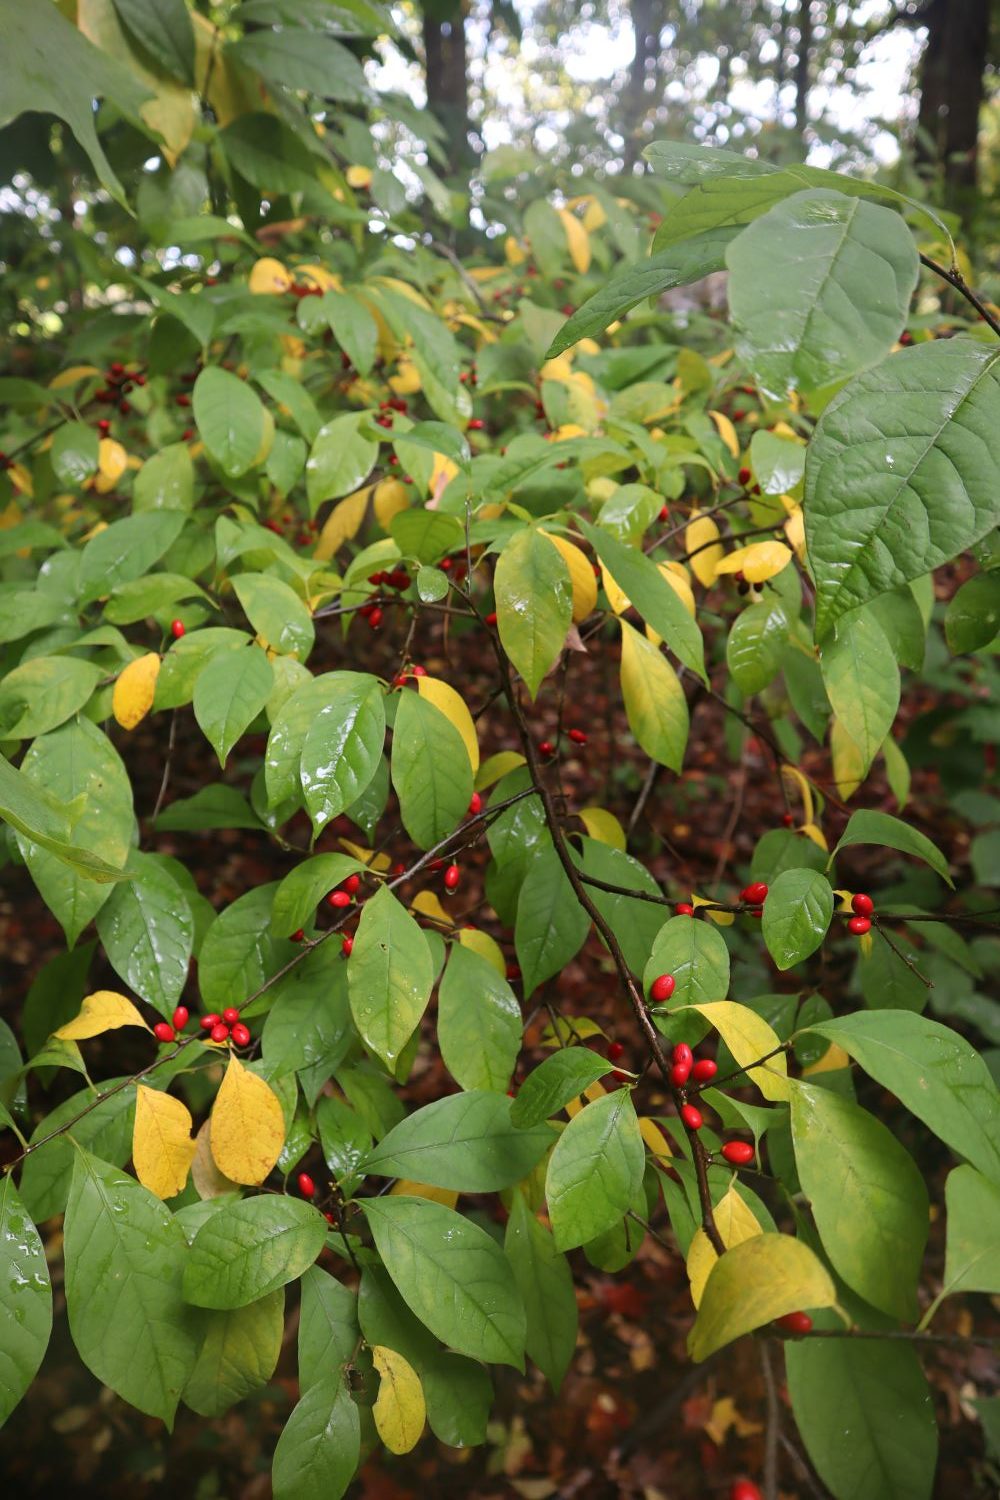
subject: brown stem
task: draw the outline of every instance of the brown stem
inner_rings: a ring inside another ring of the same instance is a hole
[[[921,252],[920,257],[921,262],[950,285],[974,307],[978,314],[995,333],[1000,337],[1000,323],[965,281],[957,267],[947,268]]]

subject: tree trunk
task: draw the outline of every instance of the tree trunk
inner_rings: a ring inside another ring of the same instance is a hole
[[[920,65],[920,100],[916,149],[917,164],[928,174],[942,173],[946,205],[968,220],[974,207],[977,180],[979,118],[984,92],[983,77],[989,54],[991,0],[933,0],[918,16],[919,23],[927,27],[927,41]]]
[[[800,0],[798,19],[798,30],[797,59],[795,69],[796,103],[795,116],[795,128],[805,151],[808,123],[808,103],[810,88],[810,56],[813,38],[813,22],[811,0]]]
[[[470,141],[470,130],[465,28],[465,2],[443,4],[439,1],[424,5],[422,25],[428,107],[442,126],[446,136],[445,146],[449,172],[456,174],[463,172],[473,163],[476,155]]]
[[[631,14],[635,39],[635,52],[629,67],[629,78],[622,97],[623,131],[625,138],[624,158],[626,170],[631,170],[638,159],[643,144],[641,129],[647,106],[645,83],[651,65],[659,55],[660,33],[663,22],[662,7],[658,0],[632,0]]]

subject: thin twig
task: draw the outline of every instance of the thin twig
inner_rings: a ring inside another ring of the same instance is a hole
[[[766,1398],[765,1450],[763,1476],[763,1487],[765,1500],[778,1500],[778,1444],[780,1433],[780,1412],[770,1351],[766,1343],[762,1342],[759,1351]]]
[[[950,269],[944,267],[927,255],[920,253],[921,262],[950,285],[974,307],[979,315],[996,334],[1000,337],[1000,323],[965,281],[956,266]]]
[[[154,827],[162,805],[168,787],[172,764],[172,759],[175,745],[178,710],[175,708],[171,714],[166,755],[160,786],[150,821],[150,826]]]

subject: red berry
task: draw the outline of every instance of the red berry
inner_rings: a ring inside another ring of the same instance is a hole
[[[553,744],[547,740],[544,740],[539,743],[539,751],[542,756],[547,757],[551,757],[555,752],[555,748]]]
[[[383,613],[381,607],[377,606],[368,614],[368,622],[370,627],[373,631],[378,629],[382,623]]]
[[[488,626],[495,627],[497,623],[497,613],[494,611],[486,615],[485,622]]]
[[[190,407],[191,403],[191,397],[185,393],[180,393],[175,398],[175,404],[180,407],[185,408]]]
[[[858,916],[863,917],[870,917],[874,911],[874,903],[872,899],[868,894],[860,893],[853,896],[851,904],[853,912]]]
[[[813,1327],[813,1321],[809,1315],[803,1311],[794,1311],[777,1319],[778,1326],[791,1334],[802,1335],[809,1333]]]
[[[650,995],[654,1002],[660,1003],[669,999],[674,993],[676,986],[676,982],[672,974],[664,974],[655,978],[650,988]]]
[[[484,429],[486,424],[482,419],[474,418],[467,423],[468,430],[476,431],[480,431]]]
[[[623,1056],[625,1049],[622,1043],[615,1041],[609,1044],[607,1051],[607,1056],[610,1061],[618,1061]]]
[[[291,936],[291,941],[298,943],[302,942],[305,938],[305,934],[304,929],[299,928]]]
[[[856,936],[861,936],[867,934],[871,928],[871,920],[866,916],[853,916],[848,923],[848,928],[851,933]]]
[[[629,1083],[633,1081],[631,1075],[618,1069],[612,1071],[612,1076],[614,1080],[620,1083]]]
[[[700,1083],[708,1082],[716,1076],[718,1069],[716,1062],[711,1059],[702,1059],[694,1063],[692,1071],[693,1078]]]
[[[670,1075],[671,1082],[675,1088],[679,1089],[684,1088],[688,1081],[691,1073],[691,1067],[690,1063],[674,1063],[671,1068]]]
[[[511,963],[506,966],[505,974],[508,981],[515,981],[521,979],[521,970],[519,965],[515,963]]]
[[[356,893],[360,886],[360,875],[357,873],[353,873],[344,880],[341,887],[347,892],[352,895]]]
[[[234,1007],[228,1007],[221,1013],[221,1018],[223,1022],[230,1026],[238,1022],[240,1018],[240,1013],[238,1009]]]
[[[248,1027],[243,1022],[239,1022],[232,1026],[231,1034],[233,1043],[239,1047],[245,1047],[251,1042],[251,1034]]]
[[[346,891],[340,890],[334,890],[327,895],[326,900],[327,904],[332,908],[337,909],[341,909],[345,908],[351,904],[351,897]]]
[[[297,1183],[298,1188],[303,1197],[312,1199],[315,1195],[315,1183],[309,1174],[302,1172],[298,1174]]]
[[[662,522],[669,520],[669,509],[667,505],[662,505],[658,513],[658,519]]]
[[[222,1043],[228,1040],[230,1034],[229,1027],[221,1023],[212,1027],[210,1034],[210,1038],[213,1042]]]
[[[342,941],[341,950],[343,957],[349,957],[353,950],[354,942],[354,938],[350,935],[345,935]]]
[[[689,1068],[693,1063],[693,1054],[689,1045],[682,1042],[675,1045],[673,1049],[672,1059],[675,1064],[687,1065]]]
[[[757,1484],[745,1479],[741,1479],[734,1482],[730,1492],[730,1500],[763,1500],[762,1494]]]
[[[468,816],[476,816],[482,811],[482,798],[479,792],[473,792],[468,809]]]
[[[118,407],[120,414],[127,415],[131,412],[131,403],[124,399],[119,402]]]
[[[674,909],[675,915],[680,916],[694,916],[694,907],[689,903],[676,903]]]
[[[189,1018],[189,1011],[187,1007],[182,1005],[178,1005],[173,1013],[172,1022],[174,1029],[181,1032],[187,1025]]]
[[[458,865],[453,863],[448,866],[443,877],[443,883],[447,892],[454,892],[457,888],[460,878],[460,871]]]
[[[768,885],[761,881],[756,881],[745,887],[741,893],[741,900],[752,905],[760,905],[766,899],[768,892]]]
[[[730,1141],[723,1146],[721,1154],[727,1162],[735,1166],[743,1166],[751,1164],[754,1160],[755,1155],[754,1148],[748,1143],[740,1141]]]
[[[749,468],[741,467],[738,474],[738,482],[745,487],[749,482],[752,476]]]
[[[188,441],[194,438],[195,434],[195,430],[192,428],[186,428],[182,433],[182,440]],[[272,522],[264,522],[271,529],[281,531]]]
[[[179,619],[175,619],[171,623],[170,629],[171,633],[175,639],[181,639],[186,633],[186,628],[183,622]]]
[[[582,746],[588,744],[588,737],[586,733],[579,729],[575,728],[568,729],[568,738],[573,742]]]
[[[732,416],[733,421],[736,422],[744,420],[746,415],[745,410],[741,409],[737,409],[733,411]]]
[[[200,1018],[200,1028],[210,1032],[220,1021],[220,1016],[215,1013],[210,1013]]]
[[[97,428],[100,434],[106,436],[110,431],[112,425],[110,419],[102,419],[97,422]]]
[[[162,1043],[170,1043],[176,1040],[174,1029],[169,1023],[163,1022],[159,1022],[153,1026],[153,1033],[157,1040]]]
[[[411,668],[412,675],[416,677],[422,677],[427,676],[427,669],[421,665],[413,665]]]
[[[335,1215],[330,1211],[325,1211],[323,1215],[328,1224],[333,1225],[335,1224]]]
[[[689,1130],[696,1131],[703,1127],[703,1118],[701,1112],[694,1105],[686,1104],[681,1107],[680,1113],[682,1121]]]
[[[781,819],[784,826],[789,828],[794,826],[794,815],[790,812],[786,812]]]

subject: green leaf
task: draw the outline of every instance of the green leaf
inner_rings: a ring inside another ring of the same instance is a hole
[[[228,479],[238,478],[252,467],[264,443],[265,427],[264,407],[251,387],[237,376],[216,366],[206,366],[199,375],[192,391],[192,404],[195,421],[206,448]]]
[[[280,1353],[284,1329],[284,1289],[280,1288],[257,1301],[236,1309],[206,1312],[196,1363],[182,1394],[183,1403],[205,1418],[218,1417],[242,1400],[263,1388],[272,1377]]]
[[[435,563],[446,554],[460,546],[464,536],[464,528],[456,516],[416,507],[396,513],[390,522],[389,531],[404,557],[413,557],[423,563]]]
[[[360,63],[345,46],[320,31],[303,27],[279,30],[264,29],[251,32],[225,47],[226,56],[259,73],[268,81],[295,90],[305,90],[339,102],[360,102],[368,97],[368,88]]]
[[[723,1000],[728,993],[730,978],[729,950],[716,927],[705,920],[684,916],[670,918],[660,929],[643,972],[643,984],[647,993],[654,980],[662,974],[673,975],[676,986],[670,1002],[671,1009]]]
[[[585,940],[590,926],[590,917],[578,901],[556,851],[551,846],[537,851],[532,857],[518,897],[515,936],[517,958],[522,971],[525,999],[529,998],[538,985],[562,970],[577,953]]]
[[[749,449],[752,472],[764,495],[775,496],[793,491],[803,478],[806,453],[806,447],[803,442],[774,434],[766,430],[757,430],[752,436]]]
[[[11,589],[0,595],[0,644],[19,640],[30,634],[66,618],[66,609],[62,599],[35,590]]]
[[[52,1293],[48,1267],[40,1238],[15,1188],[11,1173],[0,1181],[0,1344],[0,1426],[6,1421],[32,1382],[45,1354],[52,1328]]]
[[[827,868],[828,854],[807,837],[787,828],[769,829],[756,844],[751,863],[751,882],[762,881],[770,887],[784,871],[806,868],[823,871]]]
[[[589,1085],[609,1072],[607,1059],[586,1047],[574,1045],[560,1048],[529,1073],[519,1088],[511,1109],[511,1122],[521,1128],[529,1128],[551,1118],[572,1100],[581,1096]]]
[[[267,1016],[262,1037],[262,1051],[268,1078],[322,1067],[327,1078],[343,1059],[353,1039],[348,1006],[346,966],[338,948],[328,943],[311,952],[272,988],[272,1004]],[[304,1092],[311,1098],[307,1077],[299,1076]]]
[[[132,624],[153,615],[165,615],[169,610],[172,614],[181,601],[209,600],[198,584],[180,575],[156,572],[123,584],[117,587],[104,608],[104,620],[118,625]]]
[[[688,1337],[688,1351],[697,1364],[721,1347],[791,1311],[836,1306],[836,1286],[819,1259],[804,1241],[786,1235],[764,1232],[729,1249],[714,1264],[704,1288],[695,1323]]]
[[[375,775],[382,753],[385,735],[384,691],[375,676],[353,672],[335,672],[300,687],[284,707],[271,733],[274,740],[281,720],[292,727],[283,734],[291,742],[297,737],[300,694],[322,681],[321,703],[313,712],[301,744],[300,777],[306,805],[316,835],[360,796]],[[271,772],[267,767],[269,797],[273,797]],[[313,704],[318,695],[310,693],[303,701]],[[269,740],[269,760],[272,748]]]
[[[301,1277],[301,1307],[298,1338],[298,1368],[300,1388],[304,1391],[350,1360],[357,1345],[359,1331],[358,1322],[357,1295],[318,1266],[312,1266]]]
[[[437,1033],[442,1059],[449,1072],[461,1088],[506,1091],[521,1047],[522,1019],[520,1006],[510,986],[484,957],[459,943],[451,945],[446,969],[439,985]]]
[[[35,738],[59,727],[84,707],[94,691],[101,676],[100,669],[92,663],[67,657],[33,657],[7,673],[0,684],[0,739],[7,741]]]
[[[1000,520],[1000,460],[991,441],[1000,408],[1000,348],[960,337],[924,343],[895,355],[850,382],[825,410],[816,428],[807,456],[804,506],[808,556],[817,587],[816,634],[822,640],[840,616],[877,595],[934,570],[987,534]]]
[[[949,1028],[917,1014],[898,1010],[878,1010],[820,1022],[806,1028],[839,1044],[863,1068],[952,1149],[996,1183],[1000,1182],[1000,1094],[982,1058],[963,1038]]]
[[[359,373],[364,376],[370,373],[377,355],[378,326],[370,312],[356,296],[330,290],[319,300],[319,313],[332,331],[337,344],[341,347]]]
[[[198,976],[201,995],[207,1010],[242,1004],[250,994],[256,991],[278,966],[277,952],[270,928],[270,920],[275,884],[250,889],[218,914],[203,939],[199,955]]]
[[[181,1283],[188,1251],[181,1227],[165,1204],[123,1172],[81,1149],[77,1151],[64,1229],[65,1287],[70,1330],[81,1359],[97,1378],[138,1410],[161,1418],[170,1430],[178,1402],[196,1362],[198,1319],[182,1298]]]
[[[798,1082],[791,1090],[791,1128],[798,1176],[810,1203],[823,1245],[835,1269],[850,1288],[872,1305],[900,1321],[916,1317],[918,1279],[929,1226],[929,1204],[924,1181],[908,1152],[901,1146],[892,1132],[871,1114],[831,1090]]]
[[[346,495],[360,487],[376,462],[379,449],[379,442],[363,434],[362,427],[366,420],[365,414],[348,413],[337,416],[325,424],[315,436],[306,465],[306,487],[311,515],[315,515],[320,506],[326,501]]]
[[[686,666],[705,681],[704,648],[699,629],[675,591],[661,575],[655,563],[641,552],[581,520],[580,527],[603,564],[643,618],[664,641],[668,649]]]
[[[732,228],[709,232],[661,251],[644,260],[622,267],[603,279],[602,288],[582,304],[562,327],[550,345],[545,358],[552,359],[582,339],[599,334],[646,298],[655,298],[672,288],[689,284],[724,268],[726,247],[737,231]]]
[[[930,1500],[934,1486],[938,1444],[932,1395],[914,1349],[898,1342],[843,1339],[789,1341],[785,1349],[787,1377],[793,1412],[806,1450],[820,1477],[838,1500]]]
[[[90,1086],[56,1106],[36,1128],[31,1137],[31,1144],[37,1147],[25,1160],[20,1189],[22,1198],[32,1218],[40,1224],[65,1210],[74,1168],[75,1151],[73,1143],[91,1150],[105,1162],[122,1167],[131,1154],[135,1098],[134,1084],[110,1093],[116,1083],[127,1083],[121,1079],[108,1079],[100,1087],[110,1096],[95,1106],[96,1090]],[[64,1133],[41,1145],[42,1140],[53,1132],[72,1123],[73,1142]],[[90,1110],[77,1121],[83,1110]]]
[[[964,654],[981,649],[992,642],[1000,629],[1000,573],[988,572],[975,575],[963,583],[949,602],[945,617],[945,633],[948,645],[953,654]]]
[[[564,1250],[579,1246],[616,1225],[629,1208],[643,1178],[645,1152],[629,1089],[620,1088],[586,1105],[572,1119],[551,1153],[546,1175],[545,1194],[557,1249]]]
[[[829,929],[834,907],[834,893],[826,876],[813,869],[789,869],[780,874],[770,888],[763,907],[762,930],[765,943],[777,967],[785,970],[804,960],[821,945]]]
[[[506,1230],[504,1246],[527,1313],[527,1332],[526,1352],[547,1377],[554,1391],[558,1392],[573,1356],[578,1331],[578,1312],[572,1274],[566,1257],[557,1250],[552,1236],[529,1208],[523,1194],[515,1191]]]
[[[184,832],[220,828],[239,828],[260,829],[261,823],[244,795],[233,787],[219,783],[204,786],[191,796],[171,803],[157,816],[155,827],[159,831]]]
[[[92,882],[116,881],[127,878],[122,869],[109,863],[95,853],[71,843],[64,808],[60,809],[47,798],[43,789],[33,786],[27,775],[12,766],[0,755],[0,817],[33,844],[79,874],[88,876]],[[127,849],[127,838],[121,855],[123,865]]]
[[[434,981],[434,967],[425,936],[416,922],[385,885],[364,905],[347,968],[351,1011],[362,1040],[391,1069],[422,1018]]]
[[[311,922],[320,900],[352,874],[365,869],[364,864],[351,856],[334,853],[327,853],[304,860],[280,882],[275,892],[271,924],[276,936],[286,937]]]
[[[214,658],[199,675],[195,684],[193,703],[195,718],[218,757],[220,765],[224,767],[230,751],[265,706],[273,685],[273,670],[265,651],[256,645],[237,652],[226,652]]]
[[[431,702],[416,692],[404,690],[399,697],[393,732],[391,767],[392,782],[400,803],[400,815],[405,829],[420,849],[429,849],[449,834],[467,813],[473,789],[473,772],[462,737],[447,717]]]
[[[136,474],[132,491],[132,504],[134,512],[138,513],[155,510],[174,510],[184,512],[192,510],[194,499],[194,466],[187,443],[173,443],[148,457]]]
[[[861,610],[840,619],[832,637],[828,637],[821,651],[821,667],[824,685],[834,712],[860,753],[865,774],[892,728],[899,705],[900,693],[900,675],[895,656],[883,629],[871,611]]]
[[[851,815],[846,828],[833,852],[833,859],[844,848],[856,845],[875,845],[894,849],[924,861],[949,884],[954,885],[948,873],[948,863],[936,845],[921,832],[889,814],[870,810],[859,810]]]
[[[263,643],[280,653],[289,653],[304,662],[312,649],[316,637],[311,614],[301,599],[287,584],[269,574],[249,573],[239,575],[233,579],[234,590],[255,632],[263,639]]]
[[[496,1241],[482,1229],[451,1209],[426,1199],[397,1195],[361,1200],[378,1251],[388,1273],[410,1310],[440,1339],[455,1351],[491,1363],[508,1364],[522,1370],[527,1320],[510,1265]]]
[[[245,1307],[299,1277],[317,1258],[325,1242],[326,1226],[322,1215],[312,1205],[284,1195],[261,1195],[226,1204],[200,1228],[191,1245],[183,1275],[184,1298],[197,1306],[222,1310]]]
[[[293,1409],[281,1433],[275,1450],[272,1477],[274,1500],[339,1500],[352,1480],[360,1458],[360,1412],[345,1384],[342,1370],[335,1369],[309,1387]]]
[[[98,933],[110,963],[127,985],[168,1019],[187,982],[194,940],[194,922],[187,897],[170,873],[148,856],[133,850],[129,864],[130,881],[116,885],[97,916]]]
[[[636,971],[640,971],[663,923],[666,906],[651,901],[635,899],[588,885],[587,891],[593,903],[615,934],[629,967]],[[581,869],[585,875],[625,889],[660,897],[659,887],[644,865],[621,850],[590,837],[581,839],[582,851]]]
[[[88,541],[82,550],[79,576],[80,602],[84,604],[109,595],[122,584],[144,576],[176,540],[185,524],[185,516],[180,512],[161,511],[143,513],[112,522]]]
[[[514,533],[503,548],[497,563],[494,581],[498,630],[501,644],[534,698],[542,681],[558,659],[572,620],[572,587],[568,568],[560,552],[534,528],[528,527]]]
[[[282,706],[273,720],[265,754],[264,768],[268,805],[273,809],[301,797],[300,765],[302,749],[308,731],[321,709],[338,701],[343,695],[343,686],[339,681],[341,674],[329,673],[313,678],[294,690]]]
[[[195,42],[193,26],[184,0],[113,0],[118,19],[129,34],[163,71],[182,85],[194,86]]]
[[[760,692],[775,678],[781,666],[783,653],[788,637],[788,615],[784,604],[778,597],[771,597],[749,606],[740,612],[732,626],[726,643],[726,659],[732,678],[742,693],[750,695]]]
[[[895,211],[827,189],[806,190],[790,196],[759,217],[730,243],[726,251],[729,303],[740,352],[762,387],[780,400],[791,390],[814,390],[844,379],[887,355],[905,325],[908,306],[919,277],[919,260],[915,242],[903,218]]]
[[[945,1191],[947,1220],[946,1258],[941,1296],[949,1296],[961,1291],[994,1294],[1000,1293],[1000,1187],[970,1166],[962,1165],[948,1175]]]
[[[52,440],[50,455],[53,470],[60,483],[67,486],[80,487],[97,471],[99,459],[99,439],[96,431],[82,422],[70,422],[59,428]]]
[[[620,622],[622,634],[621,681],[623,700],[630,728],[639,746],[652,760],[676,772],[680,771],[688,738],[690,723],[686,695],[675,672],[657,647],[622,618]]]
[[[372,1133],[359,1113],[344,1101],[334,1096],[323,1095],[316,1105],[316,1119],[323,1155],[333,1177],[345,1191],[350,1191],[350,1185],[359,1180],[361,1163],[372,1145]]]
[[[509,1187],[527,1177],[556,1138],[546,1124],[529,1129],[515,1126],[510,1119],[511,1101],[505,1094],[476,1090],[447,1096],[420,1108],[389,1132],[363,1163],[364,1171],[379,1176],[397,1177],[463,1192],[495,1192]]]
[[[44,900],[62,926],[71,946],[108,897],[112,888],[104,871],[110,867],[121,880],[134,826],[131,785],[123,763],[107,737],[88,720],[78,720],[35,740],[22,761],[21,774],[48,798],[57,799],[73,818],[69,842],[80,847],[80,854],[92,849],[99,852],[99,866],[93,874],[84,859],[68,860],[66,853],[29,839],[18,838],[30,874]]]

